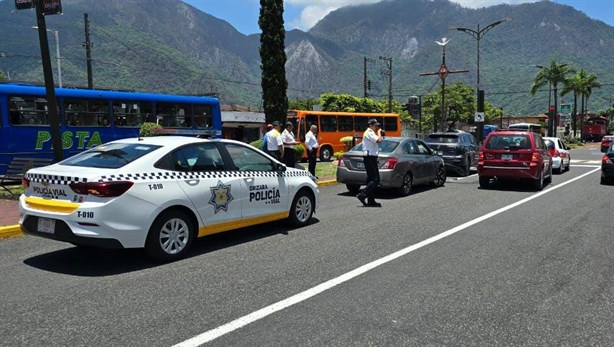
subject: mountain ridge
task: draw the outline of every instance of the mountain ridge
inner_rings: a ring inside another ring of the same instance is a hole
[[[614,27],[593,19],[569,6],[544,1],[530,4],[493,6],[476,10],[464,8],[447,0],[416,0],[409,7],[405,1],[391,0],[373,4],[344,7],[330,13],[307,32],[293,30],[286,32],[288,95],[290,99],[316,97],[325,92],[363,95],[363,61],[366,56],[376,61],[366,67],[373,87],[368,93],[378,99],[387,99],[387,77],[381,74],[383,63],[378,56],[393,57],[393,97],[404,104],[410,94],[422,95],[436,89],[437,77],[419,77],[420,73],[436,71],[441,63],[441,48],[433,42],[447,36],[450,40],[445,52],[448,68],[471,70],[465,74],[450,75],[446,83],[462,82],[472,87],[476,82],[476,39],[465,33],[450,31],[449,27],[466,27],[476,31],[478,23],[488,23],[507,17],[511,19],[483,35],[480,41],[480,86],[485,89],[488,101],[513,114],[542,113],[547,106],[548,90],[542,90],[532,98],[529,94],[530,84],[537,71],[534,65],[547,65],[553,59],[596,74],[604,87],[593,91],[589,105],[601,110],[611,103],[613,88]],[[243,35],[225,21],[214,17],[178,0],[137,0],[125,1],[63,0],[64,15],[47,17],[48,28],[60,31],[63,81],[67,84],[85,85],[86,77],[82,12],[89,13],[93,46],[94,86],[115,86],[127,89],[190,94],[218,93],[223,103],[260,107],[260,91],[259,34]],[[0,0],[0,32],[12,34],[0,39],[0,49],[6,56],[0,59],[0,68],[14,80],[42,82],[37,32],[28,28],[35,24],[34,12],[25,10],[12,12],[13,3]],[[50,50],[54,56],[54,41],[50,36]]]

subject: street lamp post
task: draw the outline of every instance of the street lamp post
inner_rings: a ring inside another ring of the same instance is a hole
[[[459,27],[449,28],[449,30],[454,30],[464,32],[469,34],[474,37],[477,41],[477,74],[476,95],[479,95],[480,87],[480,41],[483,36],[490,30],[496,26],[511,19],[505,17],[504,19],[494,22],[481,29],[478,23],[477,27],[477,31],[469,28]],[[478,127],[477,131],[478,135],[478,141],[482,143],[483,126],[483,122],[478,122]],[[484,112],[483,106],[478,102],[477,108],[477,112]]]
[[[52,33],[55,39],[56,45],[57,71],[58,69],[58,82],[60,89],[63,86],[62,81],[61,64],[60,47],[59,36],[59,32],[58,30],[46,29],[46,31]],[[33,26],[32,28],[38,30],[38,26]]]

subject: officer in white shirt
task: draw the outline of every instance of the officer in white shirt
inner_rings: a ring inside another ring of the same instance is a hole
[[[381,204],[375,201],[375,194],[380,182],[379,170],[378,165],[379,145],[382,141],[382,131],[380,128],[380,123],[375,119],[370,119],[368,122],[368,128],[363,135],[363,155],[364,163],[367,175],[367,183],[366,188],[359,193],[357,197],[364,206],[375,207],[381,207]]]
[[[272,156],[279,160],[283,157],[284,148],[280,133],[281,125],[277,120],[272,123],[273,128],[271,131],[267,132],[266,136],[267,152]]]
[[[307,151],[309,163],[308,166],[308,171],[315,177],[315,170],[317,155],[317,151],[319,146],[317,138],[317,125],[311,125],[310,130],[305,137],[305,144]]]
[[[283,151],[283,160],[287,167],[295,167],[296,158],[294,148],[295,143],[296,145],[295,137],[292,131],[293,129],[293,122],[287,122],[284,130],[281,135],[284,150]]]

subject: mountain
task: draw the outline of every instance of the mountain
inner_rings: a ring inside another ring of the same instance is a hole
[[[374,59],[366,66],[373,88],[368,92],[373,98],[386,99],[388,91],[387,77],[382,72],[385,62],[377,57],[392,57],[393,97],[404,104],[408,96],[424,94],[437,89],[437,76],[418,76],[422,73],[437,71],[442,61],[442,50],[435,42],[446,36],[450,41],[446,48],[446,65],[453,70],[469,70],[468,73],[450,74],[445,83],[463,82],[474,87],[477,79],[477,39],[465,33],[448,28],[463,27],[474,30],[504,18],[511,19],[482,34],[480,41],[480,87],[485,90],[487,100],[510,114],[533,114],[545,111],[548,103],[548,88],[532,96],[527,92],[537,72],[535,65],[548,65],[552,59],[594,73],[604,86],[593,91],[588,105],[591,110],[606,109],[614,97],[614,27],[592,19],[571,7],[547,1],[518,5],[500,5],[475,10],[463,8],[447,0],[389,0],[374,4],[343,7],[329,14],[308,32],[293,30],[286,33],[288,95],[290,99],[316,97],[329,91],[363,96],[364,58]],[[47,16],[47,28],[60,31],[62,75],[65,85],[86,85],[83,13],[89,13],[93,58],[94,86],[147,91],[195,94],[218,93],[223,103],[260,107],[260,90],[259,35],[242,35],[228,23],[198,10],[178,0],[63,0],[63,15]],[[14,11],[14,1],[0,0],[0,50],[5,56],[0,58],[0,69],[13,80],[43,82],[37,32],[29,28],[36,24],[35,13],[29,10]],[[54,58],[54,38],[50,35],[50,51]],[[565,96],[567,103],[573,96]]]

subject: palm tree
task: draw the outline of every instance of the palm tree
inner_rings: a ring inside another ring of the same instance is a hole
[[[581,70],[577,72],[570,78],[564,81],[565,86],[561,92],[561,96],[573,91],[574,93],[574,113],[573,117],[574,136],[576,135],[577,103],[577,96],[581,95],[581,103],[580,114],[582,115],[581,124],[582,126],[588,107],[588,100],[592,93],[593,88],[600,88],[601,84],[597,81],[597,77],[593,74],[590,74],[582,68]],[[581,133],[581,139],[585,135]]]
[[[554,103],[555,115],[550,115],[548,123],[548,136],[554,136],[554,117],[556,114],[558,107],[558,103],[557,88],[558,84],[564,82],[567,74],[575,72],[566,64],[560,64],[553,60],[548,67],[538,66],[540,69],[533,81],[531,88],[531,94],[534,95],[539,89],[548,84],[554,91]]]
[[[574,74],[574,75],[564,81],[564,86],[561,92],[561,97],[569,93],[569,92],[573,92],[574,100],[573,104],[572,121],[573,136],[576,137],[577,125],[577,97],[582,94],[582,90],[583,86],[582,79],[579,71]]]

